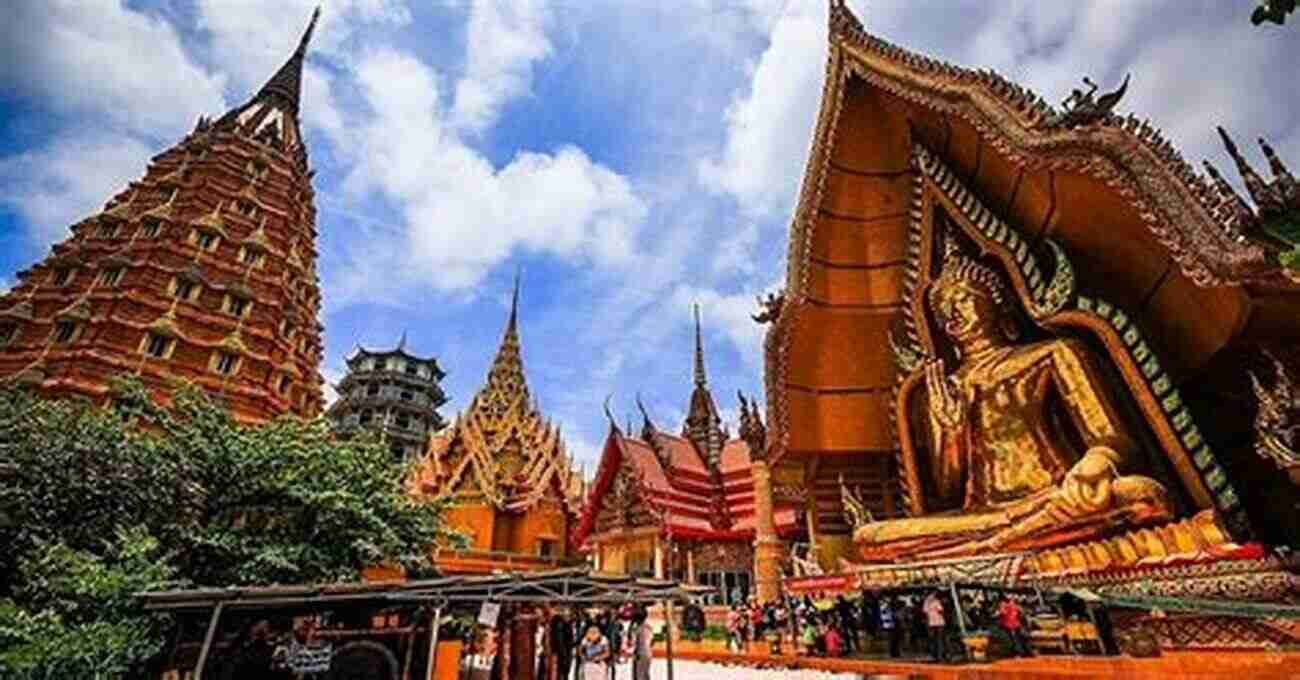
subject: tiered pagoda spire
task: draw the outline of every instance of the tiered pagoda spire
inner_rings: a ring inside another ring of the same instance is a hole
[[[692,441],[705,460],[710,469],[715,471],[720,469],[722,449],[729,436],[724,428],[711,392],[708,387],[701,328],[699,306],[694,306],[695,336],[694,367],[694,387],[685,421],[683,425],[682,436]]]
[[[519,281],[516,277],[510,313],[500,344],[484,385],[451,427],[431,437],[428,454],[417,479],[419,494],[452,497],[460,501],[482,500],[499,510],[522,511],[543,500],[552,500],[570,510],[576,510],[581,482],[565,449],[560,428],[542,416],[530,393],[524,369],[518,327]]]
[[[71,226],[72,235],[54,246],[52,255],[19,275],[19,285],[0,299],[0,382],[23,382],[51,395],[77,394],[101,400],[108,392],[112,377],[134,373],[165,398],[177,380],[192,382],[223,398],[240,420],[262,421],[284,414],[315,416],[323,406],[319,368],[321,359],[314,195],[298,118],[303,62],[316,21],[315,14],[292,56],[254,97],[212,122],[204,117],[180,143],[154,157],[144,175],[109,200],[102,211]]]

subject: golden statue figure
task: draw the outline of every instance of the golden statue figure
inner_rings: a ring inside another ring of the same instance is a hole
[[[1152,478],[1120,474],[1135,463],[1136,447],[1107,392],[1090,350],[1081,340],[1057,338],[1020,344],[1014,316],[1008,311],[1009,297],[996,273],[947,245],[942,271],[929,287],[927,302],[957,356],[956,369],[949,372],[943,358],[927,359],[922,367],[928,404],[918,420],[928,425],[928,468],[932,489],[954,509],[941,514],[866,523],[853,536],[863,556],[872,561],[921,557],[934,558],[1038,548],[1094,538],[1113,531],[1165,521],[1173,517],[1167,491]]]

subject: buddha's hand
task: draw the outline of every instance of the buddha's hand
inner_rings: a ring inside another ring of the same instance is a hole
[[[965,411],[965,406],[955,385],[947,378],[943,359],[937,358],[926,362],[924,368],[930,407],[935,419],[946,429],[954,429],[963,422]]]
[[[1112,502],[1112,483],[1118,475],[1114,461],[1117,456],[1114,451],[1104,446],[1097,446],[1090,449],[1071,469],[1061,483],[1061,494],[1069,509],[1080,511],[1095,511],[1109,507]]]

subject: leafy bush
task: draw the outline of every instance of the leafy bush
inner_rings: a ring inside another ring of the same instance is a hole
[[[20,389],[0,390],[0,545],[7,546],[0,554],[0,667],[23,677],[135,677],[131,670],[160,649],[169,620],[142,612],[132,593],[177,587],[352,581],[366,565],[396,564],[415,576],[431,571],[431,544],[457,540],[442,528],[442,505],[413,500],[402,487],[408,468],[393,461],[387,449],[374,439],[335,440],[324,423],[288,417],[257,426],[242,426],[206,394],[192,387],[178,390],[170,407],[159,407],[139,382],[121,381],[108,408],[73,400],[47,400]]]

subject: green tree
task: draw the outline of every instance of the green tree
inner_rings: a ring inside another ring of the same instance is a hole
[[[394,462],[386,447],[370,437],[336,440],[323,422],[284,418],[259,426],[241,426],[209,396],[194,388],[180,388],[169,408],[159,407],[138,382],[122,381],[109,408],[78,401],[42,399],[24,390],[0,390],[0,544],[8,548],[0,553],[0,669],[21,668],[25,677],[116,677],[158,649],[164,623],[141,612],[129,595],[140,590],[182,586],[216,586],[355,581],[362,567],[396,563],[415,577],[431,571],[430,545],[459,538],[443,529],[441,505],[412,499],[402,487],[409,467]]]

